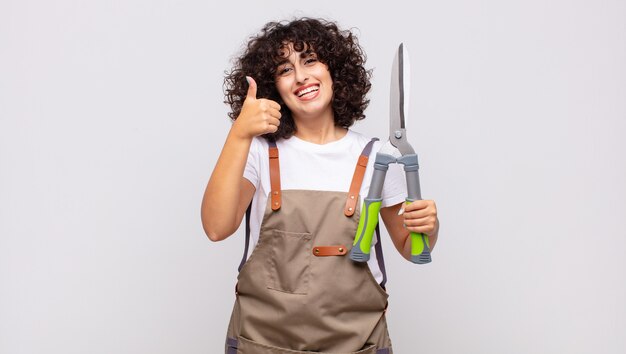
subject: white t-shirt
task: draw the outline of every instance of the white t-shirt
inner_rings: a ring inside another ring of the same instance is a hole
[[[280,139],[276,142],[279,151],[281,190],[295,189],[337,191],[348,192],[358,158],[366,144],[371,140],[356,131],[348,130],[347,134],[339,140],[321,145],[305,141],[294,136],[288,139]],[[260,224],[263,218],[268,196],[271,190],[270,183],[268,145],[267,141],[261,137],[255,137],[251,145],[244,173],[244,177],[250,181],[256,188],[253,200],[250,221],[251,250],[256,246],[259,236]],[[407,191],[405,174],[401,164],[391,164],[385,178],[382,194],[382,207],[392,206],[405,201]],[[382,145],[381,141],[375,141],[368,162],[360,192],[359,210],[368,192],[374,168],[375,155]],[[382,282],[382,274],[378,265],[375,252],[370,252],[371,256],[368,264],[372,273],[378,282]]]

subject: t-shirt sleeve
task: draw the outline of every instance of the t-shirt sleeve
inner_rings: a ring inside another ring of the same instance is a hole
[[[259,168],[260,164],[259,162],[260,158],[259,153],[259,143],[255,137],[252,141],[248,155],[246,165],[244,170],[243,177],[249,180],[255,187],[258,191],[258,186],[260,178]]]
[[[385,177],[382,194],[382,199],[381,207],[389,207],[405,201],[407,196],[407,192],[405,172],[404,173],[403,165],[394,163],[389,165],[389,168]]]

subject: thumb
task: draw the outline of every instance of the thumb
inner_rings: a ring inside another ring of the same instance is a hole
[[[251,98],[256,99],[257,89],[257,85],[255,81],[252,77],[248,76],[246,76],[246,79],[249,85],[247,93],[247,98]]]

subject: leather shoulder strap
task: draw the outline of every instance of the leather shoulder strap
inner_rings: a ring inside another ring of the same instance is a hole
[[[358,197],[361,187],[365,172],[367,167],[369,156],[371,152],[374,142],[380,140],[377,138],[372,138],[366,145],[358,158],[348,194],[345,207],[344,208],[344,214],[349,217],[350,217],[354,214]]]
[[[271,207],[273,211],[280,209],[281,205],[281,190],[280,175],[279,156],[278,149],[275,142],[269,142],[269,156],[270,176],[271,194]]]

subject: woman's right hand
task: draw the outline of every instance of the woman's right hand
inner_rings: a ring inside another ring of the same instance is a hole
[[[253,78],[246,76],[249,85],[246,99],[245,99],[240,113],[233,124],[231,131],[239,137],[244,138],[251,138],[268,133],[273,133],[277,131],[280,124],[280,120],[281,116],[280,111],[281,107],[277,102],[267,99],[262,98],[256,99],[257,85]]]

